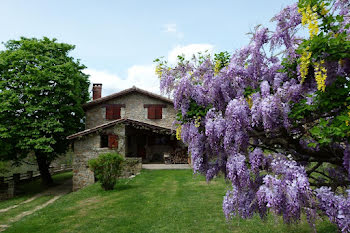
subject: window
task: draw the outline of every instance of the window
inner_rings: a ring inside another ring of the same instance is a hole
[[[118,136],[113,134],[108,134],[110,135],[101,135],[101,140],[100,144],[101,148],[107,148],[107,147],[112,149],[114,148],[118,148]]]
[[[151,104],[145,104],[144,107],[147,108],[148,108],[148,112],[147,117],[149,119],[162,119],[162,109],[164,106],[165,105],[153,104],[155,105]]]
[[[116,104],[109,104],[111,105],[106,105],[106,119],[109,120],[120,119],[121,117],[121,109],[122,105]]]
[[[101,148],[105,148],[108,147],[108,135],[101,135],[101,139],[100,146]]]

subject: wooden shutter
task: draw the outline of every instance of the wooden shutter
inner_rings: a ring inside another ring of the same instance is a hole
[[[107,105],[106,108],[106,119],[110,120],[113,119],[113,107],[111,105]]]
[[[111,135],[113,134],[109,135],[108,136],[108,147],[111,148],[118,148],[118,136],[116,135]]]
[[[148,119],[155,119],[155,114],[156,116],[155,109],[157,109],[153,106],[149,106],[148,109]]]
[[[120,113],[121,111],[121,106],[119,105],[106,105],[106,119],[111,120],[116,119],[120,119],[121,117]]]
[[[114,105],[113,106],[113,117],[112,115],[113,119],[120,119],[121,118],[120,114],[121,110],[120,106]]]
[[[156,106],[155,109],[155,118],[153,119],[162,119],[162,107],[160,106]]]

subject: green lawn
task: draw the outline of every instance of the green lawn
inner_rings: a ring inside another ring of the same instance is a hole
[[[98,183],[79,191],[64,196],[51,205],[13,224],[6,232],[51,232],[156,232],[288,232],[312,232],[305,220],[298,225],[287,225],[270,215],[266,222],[261,221],[258,217],[248,220],[235,219],[229,223],[226,222],[222,211],[222,199],[228,187],[222,178],[216,179],[208,185],[202,176],[193,176],[191,170],[143,170],[142,174],[129,181],[123,180],[118,183],[114,191],[103,191]],[[325,220],[320,219],[317,223],[318,232],[337,232],[335,227]]]
[[[19,206],[15,208],[9,210],[5,212],[0,214],[0,225],[5,224],[7,225],[9,222],[9,220],[24,212],[25,211],[29,211],[33,209],[37,206],[43,204],[52,198],[54,196],[48,195],[44,195],[46,196],[42,196],[30,202],[22,204]]]

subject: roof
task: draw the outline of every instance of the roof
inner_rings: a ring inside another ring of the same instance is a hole
[[[169,133],[173,133],[173,131],[175,131],[170,128],[160,126],[143,122],[131,119],[126,118],[122,119],[119,119],[111,121],[89,129],[84,130],[74,134],[68,136],[67,139],[73,139],[92,133],[121,123],[129,125],[130,124],[137,127],[140,127],[161,132]]]
[[[87,103],[83,104],[83,108],[86,109],[105,102],[112,99],[128,94],[135,92],[146,95],[150,97],[155,98],[161,100],[170,104],[173,104],[173,101],[170,99],[160,95],[141,89],[134,86],[133,87],[104,97],[93,100]]]

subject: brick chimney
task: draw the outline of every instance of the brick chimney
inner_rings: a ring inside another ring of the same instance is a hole
[[[98,83],[94,83],[92,88],[93,96],[93,100],[95,100],[101,98],[102,90],[102,84]]]

